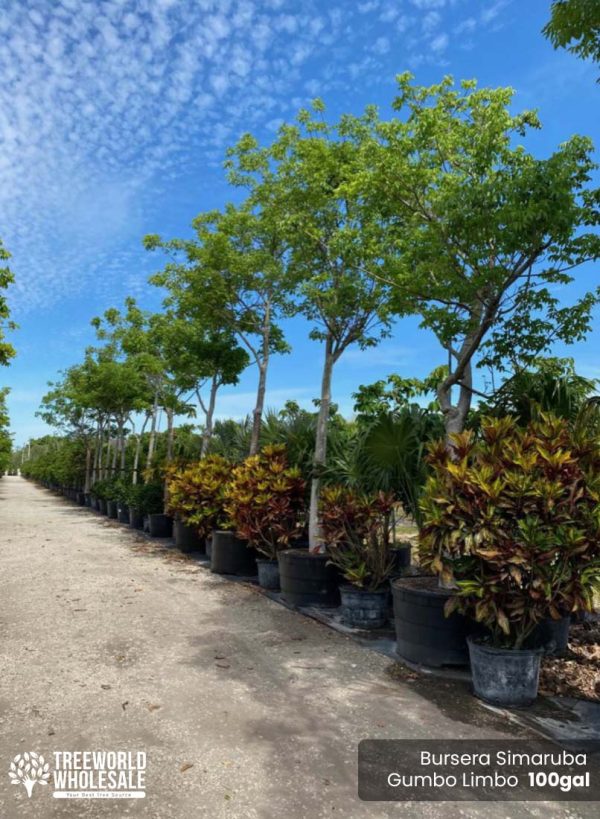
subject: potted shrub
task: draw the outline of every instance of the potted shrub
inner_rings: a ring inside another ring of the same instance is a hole
[[[256,574],[255,556],[248,548],[246,542],[236,537],[232,521],[225,510],[227,484],[231,478],[233,466],[227,459],[215,454],[206,456],[194,465],[187,477],[187,491],[189,495],[189,514],[187,518],[187,524],[195,527],[200,539],[211,538],[211,572],[227,574],[252,575]]]
[[[486,701],[503,705],[524,706],[536,699],[541,648],[527,643],[537,626],[548,617],[558,621],[573,612],[592,609],[594,592],[600,584],[600,444],[581,432],[571,432],[564,421],[542,414],[525,429],[520,429],[512,419],[482,420],[480,440],[469,432],[453,437],[451,449],[441,444],[434,447],[429,458],[433,470],[423,500],[424,522],[420,544],[420,560],[456,588],[445,606],[447,615],[457,611],[479,623],[482,632],[470,636],[468,641],[475,694]]]
[[[266,446],[260,453],[249,457],[234,469],[232,478],[227,488],[225,510],[235,529],[237,535],[247,541],[248,545],[254,548],[264,557],[257,559],[259,585],[267,589],[276,590],[280,588],[278,557],[280,551],[289,547],[291,542],[301,536],[305,527],[306,503],[305,496],[306,486],[298,468],[289,466],[285,446],[281,445]]]
[[[168,471],[166,480],[167,492],[167,500],[166,511],[174,518],[173,531],[176,546],[184,552],[203,551],[206,538],[201,536],[197,526],[189,521],[195,511],[195,479],[197,464],[186,466],[171,467]]]
[[[381,492],[370,496],[347,487],[332,486],[322,489],[320,503],[320,515],[322,530],[331,562],[337,568],[347,584],[340,586],[342,621],[348,626],[366,629],[381,628],[387,620],[389,593],[387,584],[394,568],[394,560],[391,549],[392,531],[391,522],[395,501],[393,494]]]
[[[109,490],[109,483],[107,479],[102,479],[95,482],[92,488],[92,492],[96,499],[96,504],[95,506],[96,510],[103,514],[107,514],[107,493]]]
[[[160,516],[163,508],[164,498],[164,491],[162,485],[158,483],[149,483],[145,484],[135,484],[128,487],[125,497],[125,501],[128,506],[129,512],[129,523],[132,528],[140,529],[144,528],[144,520],[150,516],[155,515]]]

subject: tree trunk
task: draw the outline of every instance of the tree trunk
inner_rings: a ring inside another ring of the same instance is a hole
[[[149,470],[151,466],[153,458],[156,434],[158,411],[158,389],[155,393],[151,417],[151,426],[149,440],[148,451],[146,461],[146,470]]]
[[[217,392],[220,385],[218,377],[216,375],[212,377],[208,406],[205,411],[205,427],[202,435],[201,454],[203,458],[207,453],[213,431],[213,421]],[[198,389],[196,393],[202,407],[204,407]]]
[[[249,454],[254,455],[258,451],[262,419],[266,390],[268,364],[269,362],[270,338],[270,310],[267,305],[265,312],[262,333],[262,351],[260,359],[256,359],[259,370],[259,375],[256,404],[253,413],[253,422]]]
[[[91,445],[89,439],[86,443],[86,462],[85,473],[84,492],[89,493],[91,485],[92,454],[92,450]]]
[[[167,446],[166,459],[167,463],[171,463],[173,456],[174,432],[174,410],[170,408],[166,408],[167,420]]]
[[[148,421],[150,417],[150,413],[147,413],[139,434],[137,438],[133,466],[132,484],[136,486],[138,479],[139,463],[143,436]]]
[[[463,432],[472,400],[472,366],[469,362],[464,368],[464,374],[458,387],[459,391],[459,399],[456,405],[452,403],[452,393],[453,385],[446,380],[438,389],[438,399],[443,415],[447,444],[449,448],[453,447],[449,436]]]
[[[320,483],[320,471],[326,462],[328,422],[331,399],[331,383],[333,368],[335,361],[333,350],[333,339],[329,334],[326,339],[325,350],[325,358],[322,376],[320,402],[317,422],[313,468],[314,473],[311,484],[309,519],[309,552],[318,553],[324,550],[322,545],[318,510]]]

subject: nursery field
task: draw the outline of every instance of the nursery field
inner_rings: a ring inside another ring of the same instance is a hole
[[[240,817],[323,817],[448,816],[448,807],[430,804],[392,805],[362,803],[357,798],[356,759],[358,741],[365,738],[488,738],[522,735],[451,682],[423,680],[400,682],[391,661],[299,614],[279,606],[247,586],[212,575],[175,549],[159,549],[142,535],[67,502],[17,477],[6,477],[0,487],[0,585],[3,641],[0,683],[2,765],[5,769],[16,754],[34,748],[48,758],[58,749],[133,749],[147,753],[146,798],[128,802],[52,799],[50,788],[35,787],[31,800],[5,776],[0,776],[0,816],[57,816]],[[594,805],[512,803],[510,816],[586,817],[595,815]],[[460,816],[506,817],[506,804],[462,803]]]

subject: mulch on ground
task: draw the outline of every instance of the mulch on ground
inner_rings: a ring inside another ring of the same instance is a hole
[[[540,676],[540,693],[549,696],[566,696],[600,702],[600,623],[585,623],[571,625],[568,651],[564,657],[556,658],[543,658]]]

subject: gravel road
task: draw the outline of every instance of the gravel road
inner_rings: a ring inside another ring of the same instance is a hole
[[[593,806],[489,803],[413,804],[360,803],[356,794],[356,746],[362,738],[488,738],[514,735],[514,731],[450,683],[412,678],[396,679],[390,661],[317,623],[272,602],[251,588],[214,576],[191,559],[13,476],[0,480],[0,632],[2,636],[0,680],[0,816],[4,819],[19,817],[89,817],[142,816],[154,819],[183,819],[233,817],[302,819],[372,817],[582,817],[598,815]],[[21,784],[12,785],[7,772],[15,755],[35,750],[53,764],[56,751],[139,751],[148,755],[144,800],[53,799],[54,784],[34,786],[30,799]]]

